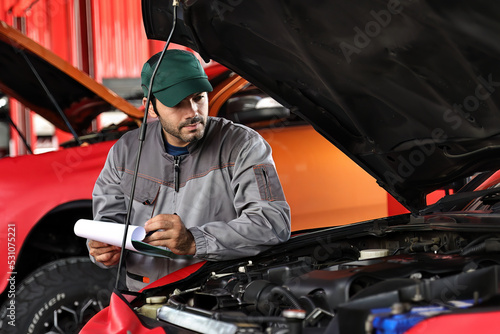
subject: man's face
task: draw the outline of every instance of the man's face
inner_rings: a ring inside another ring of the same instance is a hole
[[[169,144],[180,147],[186,146],[190,143],[198,140],[203,137],[208,114],[208,97],[206,92],[192,94],[173,107],[168,107],[163,104],[156,98],[156,104],[158,115],[155,112],[151,103],[148,111],[150,116],[159,119],[162,125],[163,133]],[[146,98],[144,98],[142,103],[146,104]]]

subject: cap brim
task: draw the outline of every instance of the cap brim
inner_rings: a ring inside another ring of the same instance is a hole
[[[173,107],[182,101],[186,97],[195,93],[206,92],[210,92],[214,89],[206,78],[197,78],[195,79],[186,80],[168,88],[158,92],[153,92],[154,95],[160,102],[168,107]]]

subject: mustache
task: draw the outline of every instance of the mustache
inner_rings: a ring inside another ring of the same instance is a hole
[[[179,127],[180,128],[191,125],[192,124],[200,123],[203,124],[205,123],[204,119],[199,115],[197,115],[192,118],[186,121],[181,123]]]

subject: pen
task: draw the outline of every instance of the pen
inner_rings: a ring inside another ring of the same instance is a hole
[[[145,235],[144,239],[150,236],[154,233],[160,230],[154,230],[149,232]]]
[[[145,235],[144,239],[150,236],[154,233],[160,230],[161,229],[156,229],[158,230],[154,230],[149,232]],[[177,213],[174,213],[174,215],[177,215]]]

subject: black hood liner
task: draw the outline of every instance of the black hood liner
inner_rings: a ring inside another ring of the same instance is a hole
[[[24,105],[39,114],[57,127],[65,131],[70,131],[53,102],[48,96],[39,79],[40,78],[78,135],[84,134],[98,114],[116,108],[135,118],[141,117],[143,113],[126,101],[73,66],[29,38],[17,30],[0,21],[0,91],[16,99]]]
[[[177,29],[172,41],[187,46],[235,71],[310,122],[319,132],[378,180],[379,184],[410,210],[415,211],[425,206],[425,194],[477,172],[498,168],[500,164],[500,3],[493,1],[313,1],[182,1]],[[148,38],[166,40],[171,27],[172,8],[169,2],[157,0],[143,0],[143,17]]]
[[[25,50],[21,50],[14,48],[7,43],[0,41],[0,61],[4,64],[10,64],[0,71],[0,80],[6,93],[14,97],[20,101],[31,101],[35,105],[28,106],[35,110],[44,110],[40,113],[58,127],[66,131],[69,131],[59,114],[24,57],[23,53],[36,70],[62,110],[67,110],[73,107],[72,104],[81,101],[94,104],[93,112],[85,115],[85,117],[76,118],[77,115],[69,115],[72,120],[71,125],[80,132],[88,127],[93,118],[101,112],[111,108],[108,104],[98,98],[95,94],[85,87],[76,82],[63,72],[58,71],[54,71],[53,67],[45,61],[37,56]],[[99,104],[99,108],[94,107]]]

